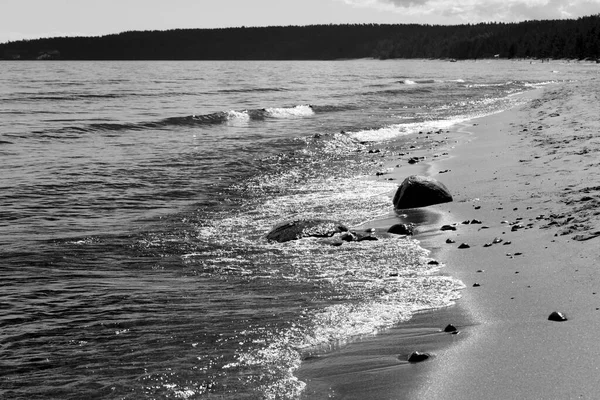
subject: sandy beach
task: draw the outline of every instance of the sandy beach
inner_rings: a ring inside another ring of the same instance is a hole
[[[458,278],[466,285],[456,306],[417,314],[411,321],[358,344],[344,348],[314,366],[304,367],[311,378],[309,398],[326,398],[328,394],[339,398],[372,399],[546,399],[597,398],[600,388],[597,376],[600,365],[600,346],[596,343],[600,326],[600,181],[597,174],[600,163],[596,155],[600,149],[598,107],[600,79],[594,78],[589,81],[554,84],[523,94],[526,104],[501,113],[469,121],[448,132],[418,135],[411,152],[385,164],[394,171],[377,179],[395,179],[400,183],[407,175],[418,174],[434,177],[444,183],[453,194],[454,202],[428,207],[412,214],[420,220],[415,237],[444,265],[442,273]],[[356,371],[335,371],[336,357],[355,357]],[[422,363],[406,363],[406,356],[416,350],[432,353],[433,357]],[[382,231],[398,220],[394,214],[368,225]],[[553,311],[562,312],[568,320],[561,322],[547,320]],[[448,324],[454,324],[460,331],[457,336],[440,331]],[[409,157],[425,157],[424,161],[411,165],[406,163]],[[456,226],[456,231],[440,231],[445,224]]]
[[[416,398],[439,399],[525,398],[529,399],[570,398],[597,398],[600,388],[597,376],[600,363],[600,346],[596,345],[600,324],[600,288],[599,253],[600,207],[597,153],[600,149],[598,109],[598,78],[587,82],[575,82],[547,87],[524,107],[474,121],[458,131],[469,135],[451,152],[450,157],[430,164],[431,176],[439,170],[451,171],[438,178],[454,191],[455,202],[437,207],[447,223],[456,223],[457,231],[433,237],[425,242],[448,266],[448,273],[462,280],[467,285],[460,303],[475,325],[461,328],[467,338],[438,353]],[[554,310],[564,313],[569,320],[562,322],[549,321],[548,317]],[[461,221],[478,219],[483,223],[463,225]],[[469,249],[457,249],[460,243],[469,243]],[[447,238],[455,240],[455,244],[444,243]],[[495,237],[502,242],[493,244]]]

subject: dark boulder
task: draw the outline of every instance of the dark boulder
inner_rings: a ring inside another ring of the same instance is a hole
[[[399,187],[395,195],[393,202],[396,209],[403,209],[424,207],[436,204],[451,202],[453,199],[447,188],[440,182],[432,178],[414,175],[406,178]]]
[[[286,242],[291,240],[295,240],[307,237],[330,237],[337,233],[345,232],[349,229],[337,221],[320,219],[302,219],[283,223],[277,226],[267,234],[266,239],[279,242]]]
[[[411,223],[409,224],[396,224],[390,227],[387,232],[389,233],[401,235],[413,235],[415,226],[415,225]]]

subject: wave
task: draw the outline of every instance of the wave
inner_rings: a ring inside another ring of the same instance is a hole
[[[277,92],[282,92],[287,91],[290,89],[276,87],[274,88],[270,88],[266,87],[268,88],[252,88],[230,89],[223,89],[215,91],[214,93],[252,93]]]
[[[293,107],[267,108],[247,110],[231,110],[201,115],[181,116],[171,117],[156,121],[129,123],[93,123],[83,126],[70,126],[50,131],[54,133],[75,132],[86,133],[108,131],[112,132],[119,131],[138,131],[150,129],[167,129],[172,127],[183,126],[213,125],[231,122],[245,122],[253,120],[264,120],[270,118],[278,119],[310,117],[315,114],[315,108],[310,105],[298,105]],[[39,134],[50,133],[46,130],[33,132]],[[326,107],[321,107],[320,110],[326,110]]]
[[[398,82],[406,85],[427,84],[441,83],[445,82],[443,80],[435,79],[418,79],[414,80],[410,79],[404,79]]]

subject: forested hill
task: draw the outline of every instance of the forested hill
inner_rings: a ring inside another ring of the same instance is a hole
[[[442,58],[469,59],[499,56],[505,58],[513,57],[595,59],[600,58],[600,14],[573,20],[530,21],[518,23],[484,23],[473,25],[439,26],[410,24],[394,25],[361,24],[357,25],[334,25],[209,29],[183,29],[164,31],[133,31],[99,37],[64,37],[19,41],[0,44],[0,55],[7,59],[124,60],[268,60],[339,59],[372,57],[381,59],[394,58]]]

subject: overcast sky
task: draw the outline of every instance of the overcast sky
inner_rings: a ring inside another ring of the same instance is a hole
[[[213,28],[220,27],[357,23],[407,23],[452,24],[498,21],[508,22],[535,19],[554,19],[571,18],[600,13],[600,0],[0,0],[0,42],[30,38],[57,36],[95,36],[131,30],[162,30],[180,28]]]

